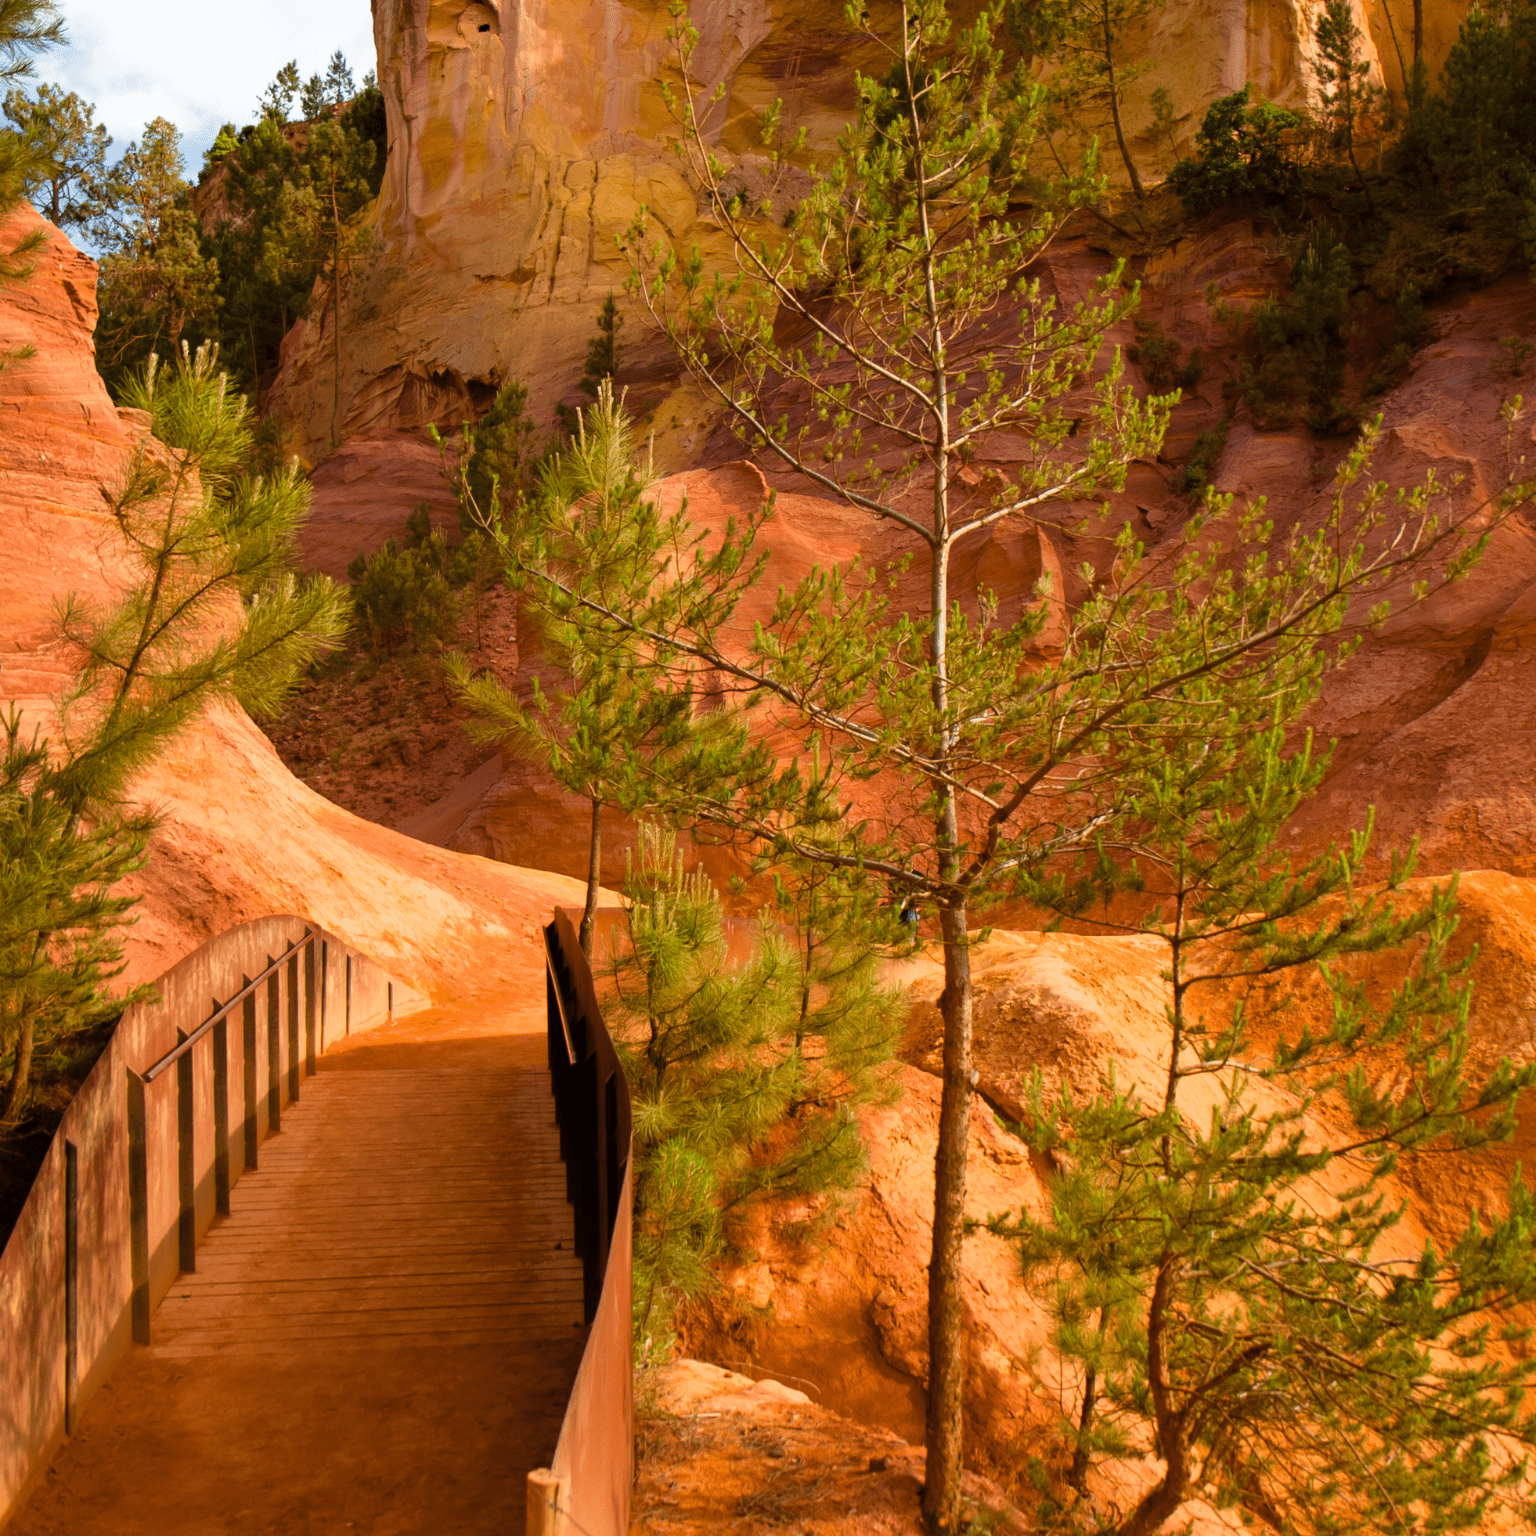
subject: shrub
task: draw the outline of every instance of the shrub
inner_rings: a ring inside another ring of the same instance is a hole
[[[1212,104],[1198,130],[1196,156],[1177,162],[1169,179],[1190,213],[1200,216],[1238,197],[1250,197],[1266,204],[1281,204],[1294,197],[1300,188],[1300,168],[1292,153],[1292,138],[1304,125],[1304,119],[1295,112],[1264,101],[1250,105],[1250,87],[1246,85],[1239,91]]]
[[[1197,385],[1204,372],[1201,350],[1196,348],[1185,363],[1180,364],[1181,344],[1166,335],[1158,323],[1137,321],[1135,325],[1136,342],[1126,350],[1128,359],[1140,365],[1150,387],[1157,392],[1190,389]]]
[[[448,554],[443,533],[430,528],[430,511],[423,503],[408,518],[403,548],[390,539],[372,556],[357,555],[348,567],[355,611],[365,633],[370,652],[376,657],[392,654],[401,644],[419,652],[438,649],[454,636],[458,620],[457,603],[445,572]]]

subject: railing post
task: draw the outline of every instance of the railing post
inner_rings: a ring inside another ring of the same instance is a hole
[[[78,1154],[75,1142],[65,1141],[65,1204],[64,1247],[65,1301],[65,1363],[64,1382],[66,1435],[72,1435],[76,1429],[78,1388]]]
[[[287,1004],[289,1057],[288,1068],[290,1101],[297,1102],[300,1094],[300,1078],[301,1060],[299,1044],[299,962],[298,953],[295,949],[290,955],[287,967]]]
[[[316,965],[315,942],[312,935],[304,946],[305,1043],[305,1057],[306,1075],[313,1076],[316,1070]]]
[[[349,1038],[351,1030],[352,990],[352,956],[348,953],[345,964],[345,1035]]]
[[[150,1342],[150,1293],[148,1215],[147,1142],[144,1080],[129,1068],[127,1074],[127,1113],[129,1176],[131,1308],[133,1342],[146,1345]]]
[[[327,985],[328,975],[328,940],[322,940],[320,949],[319,1002],[319,1053],[324,1055],[326,1048],[326,1029],[328,1013]]]
[[[242,975],[242,989],[246,991],[242,1006],[243,1042],[243,1105],[244,1111],[243,1154],[244,1169],[252,1172],[258,1168],[258,1105],[256,1076],[257,1040],[256,1003],[249,977]]]
[[[192,1050],[188,1050],[176,1060],[177,1101],[178,1232],[179,1268],[185,1273],[195,1272],[196,1237],[193,1075]],[[187,1031],[177,1028],[178,1045],[187,1040]]]
[[[526,1536],[566,1536],[570,1528],[567,1517],[570,1500],[570,1478],[557,1476],[547,1468],[540,1468],[529,1472],[527,1478]]]
[[[227,1216],[230,1212],[229,1088],[229,1062],[227,1020],[221,1017],[212,1029],[212,1095],[213,1099],[215,1198],[217,1214]],[[216,1012],[219,1005],[216,998],[213,1006]]]
[[[280,986],[279,972],[271,969],[273,964],[272,957],[267,955],[267,966],[270,973],[267,979],[267,1043],[269,1135],[279,1134],[281,1126],[281,1090],[282,1086],[279,990]]]

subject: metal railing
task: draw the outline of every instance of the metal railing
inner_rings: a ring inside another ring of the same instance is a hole
[[[570,1530],[590,1536],[623,1536],[628,1530],[633,1467],[632,1329],[632,1126],[629,1088],[596,998],[591,973],[568,916],[560,910],[545,930],[549,1064],[569,1199],[575,1215],[576,1247],[583,1264],[584,1310],[589,1332],[551,1466],[528,1475],[528,1536],[556,1536]]]

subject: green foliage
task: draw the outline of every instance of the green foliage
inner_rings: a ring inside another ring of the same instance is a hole
[[[600,969],[608,990],[606,1009],[631,1088],[635,1133],[635,1337],[641,1360],[666,1356],[676,1301],[698,1295],[710,1285],[709,1261],[723,1249],[728,1217],[742,1213],[752,1200],[774,1193],[812,1194],[850,1186],[863,1167],[864,1151],[853,1106],[885,1093],[889,1054],[843,1059],[841,1071],[809,1049],[800,1008],[797,960],[781,935],[760,929],[748,959],[731,962],[719,896],[702,873],[687,874],[671,836],[642,824],[638,859],[630,861],[625,884],[625,931]]]
[[[5,728],[0,787],[0,1049],[11,1054],[1,1119],[13,1123],[25,1102],[35,1048],[103,1019],[123,1004],[104,989],[120,967],[119,931],[133,900],[112,894],[116,883],[141,865],[152,819],[124,804],[130,779],[214,699],[231,697],[257,713],[272,711],[313,658],[334,645],[345,623],[343,600],[324,577],[298,582],[287,568],[308,503],[308,487],[294,472],[266,479],[244,473],[252,438],[245,400],[228,389],[211,347],[162,370],[153,359],[124,392],[126,405],[148,412],[156,442],[136,449],[118,486],[102,489],[125,553],[126,587],[111,600],[93,603],[71,596],[60,608],[60,632],[77,671],[58,703],[57,734],[48,742],[24,734],[13,711]]]
[[[1197,132],[1195,156],[1178,161],[1168,179],[1191,214],[1199,217],[1235,199],[1250,198],[1265,206],[1286,205],[1301,191],[1301,169],[1292,151],[1292,142],[1304,123],[1299,114],[1266,101],[1250,103],[1250,87],[1246,85],[1241,90],[1210,105]]]
[[[1217,425],[1198,435],[1190,456],[1182,471],[1182,488],[1187,494],[1200,495],[1212,484],[1215,467],[1226,444],[1231,424],[1231,416],[1224,416]]]
[[[439,651],[457,635],[458,606],[448,575],[451,560],[442,531],[431,528],[429,510],[423,505],[408,520],[402,545],[390,538],[375,554],[355,556],[348,567],[354,610],[372,656],[379,659],[390,655],[403,646],[422,655]]]
[[[100,314],[96,334],[98,368],[113,387],[120,385],[153,354],[174,354],[185,335],[194,338],[208,335],[217,312],[217,263],[202,250],[198,220],[190,204],[178,129],[161,117],[148,124],[141,140],[131,144],[112,174],[112,194],[93,232],[103,252],[98,291]]]
[[[1182,346],[1167,336],[1156,322],[1136,321],[1135,326],[1136,342],[1126,350],[1126,359],[1140,365],[1150,387],[1160,393],[1192,389],[1199,383],[1204,371],[1200,349],[1196,349],[1184,363],[1180,361]]]
[[[462,657],[452,658],[448,673],[457,693],[474,712],[470,733],[545,766],[558,784],[588,800],[591,810],[587,890],[579,940],[590,957],[601,868],[603,814],[606,806],[631,814],[657,803],[667,759],[708,729],[694,722],[695,696],[691,685],[676,686],[636,662],[636,643],[622,636],[594,646],[555,593],[542,584],[521,582],[523,611],[539,634],[544,659],[563,679],[552,694],[536,679],[526,704],[489,673],[473,677]],[[648,482],[635,468],[632,425],[605,380],[592,407],[577,419],[575,441],[543,465],[537,497],[507,522],[495,502],[500,482],[491,471],[489,508],[475,496],[476,454],[461,457],[460,509],[469,519],[476,562],[486,550],[499,564],[506,557],[495,541],[502,540],[514,563],[533,561],[559,569],[601,601],[630,607],[667,576],[666,560],[636,560],[633,552],[655,520]],[[503,435],[522,418],[512,414],[499,430]]]
[[[1097,1093],[1048,1095],[1037,1073],[1019,1134],[1056,1167],[1045,1214],[1020,1211],[990,1225],[1017,1242],[1026,1270],[1052,1286],[1056,1348],[1079,1367],[1082,1395],[1064,1428],[1079,1488],[1091,1460],[1157,1451],[1159,1479],[1109,1530],[1152,1532],[1193,1494],[1297,1533],[1453,1530],[1475,1525],[1499,1502],[1515,1498],[1536,1424],[1521,1406],[1536,1367],[1500,1352],[1499,1312],[1536,1298],[1535,1208],[1517,1174],[1495,1215],[1415,1254],[1397,1233],[1405,1212],[1389,1181],[1407,1154],[1472,1151],[1513,1135],[1516,1097],[1536,1080],[1533,1066],[1471,1071],[1468,1052],[1469,958],[1451,962],[1455,881],[1417,901],[1400,897],[1412,860],[1397,860],[1380,891],[1361,885],[1370,829],[1297,867],[1280,851],[1280,834],[1328,768],[1294,724],[1318,691],[1322,658],[1299,650],[1264,672],[1180,691],[1179,704],[1223,718],[1219,733],[1130,728],[1111,753],[1129,802],[1117,843],[1137,859],[1129,873],[1100,858],[1084,882],[1139,891],[1146,912],[1139,929],[1162,943],[1167,997],[1164,1081],[1126,1086],[1109,1073]]]
[[[0,0],[0,82],[10,82],[31,76],[36,55],[65,41],[64,25],[55,0]]]
[[[111,142],[104,126],[94,122],[94,107],[72,92],[66,94],[51,84],[38,85],[35,98],[14,87],[4,95],[4,113],[31,153],[31,164],[25,179],[23,192],[57,227],[85,230],[103,215],[109,191],[105,153]]]
[[[1271,296],[1247,314],[1253,352],[1239,361],[1239,389],[1243,400],[1262,424],[1280,424],[1300,417],[1317,431],[1337,432],[1353,425],[1353,416],[1342,398],[1354,273],[1347,246],[1326,226],[1316,229],[1300,246],[1294,259],[1292,292],[1282,300]]]
[[[266,88],[259,102],[262,120],[282,125],[288,121],[294,97],[300,90],[300,76],[296,58],[282,66],[273,80]]]
[[[610,293],[596,319],[596,334],[589,342],[585,366],[577,387],[591,400],[596,400],[601,385],[612,380],[618,369],[620,352],[616,334],[623,323],[615,296]],[[567,435],[574,436],[578,430],[576,410],[560,401],[555,408],[556,419]]]
[[[85,821],[75,809],[69,762],[50,762],[49,742],[24,728],[14,707],[0,722],[0,1013],[0,1066],[7,1088],[0,1109],[0,1139],[23,1114],[35,1053],[45,1052],[111,1018],[148,988],[117,995],[109,984],[123,969],[121,933],[138,898],[113,894],[116,886],[143,866],[152,819],[145,814],[112,812]]]
[[[1376,108],[1384,96],[1380,88],[1371,84],[1372,65],[1364,50],[1364,37],[1356,23],[1350,0],[1325,0],[1314,29],[1319,52],[1315,60],[1327,124],[1332,130],[1336,146],[1341,148],[1358,176],[1364,179],[1357,155],[1357,139],[1362,120]]]
[[[1062,117],[1090,134],[1109,126],[1137,200],[1146,195],[1126,138],[1121,111],[1127,87],[1153,67],[1150,58],[1131,62],[1126,55],[1127,36],[1151,17],[1164,0],[1013,0],[1007,11],[1010,31],[1019,47],[1028,55],[1043,57],[1054,65],[1048,88],[1053,106]]]
[[[1536,351],[1536,344],[1521,336],[1514,335],[1500,340],[1498,353],[1493,364],[1494,372],[1503,378],[1513,380],[1522,374],[1530,358]]]
[[[527,412],[527,388],[516,379],[500,387],[489,410],[471,429],[466,425],[459,511],[460,527],[466,537],[482,529],[485,521],[506,517],[516,525],[535,482],[542,456],[533,449],[536,429]]]

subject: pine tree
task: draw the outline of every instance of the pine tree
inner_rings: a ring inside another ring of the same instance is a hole
[[[112,173],[110,194],[92,233],[103,251],[99,289],[101,311],[97,334],[97,366],[111,384],[121,381],[152,353],[173,354],[188,332],[191,339],[206,333],[216,313],[217,264],[203,253],[197,218],[190,205],[178,130],[163,118],[147,124],[141,140],[131,144]]]
[[[308,488],[295,468],[267,479],[243,472],[252,447],[250,411],[217,370],[214,349],[205,348],[162,370],[154,358],[125,390],[125,404],[149,413],[155,443],[137,448],[119,485],[103,491],[133,573],[126,591],[110,601],[90,602],[72,595],[60,609],[61,636],[78,664],[74,680],[59,701],[57,731],[47,742],[24,737],[14,722],[7,732],[0,833],[5,837],[3,877],[19,902],[0,963],[0,1018],[12,1058],[0,1118],[13,1123],[23,1105],[38,1038],[111,1008],[103,991],[118,957],[115,931],[129,908],[110,888],[140,862],[152,820],[129,804],[132,778],[214,699],[228,696],[259,716],[276,710],[305,667],[338,640],[346,625],[346,600],[326,578],[296,579],[288,568],[308,505]]]
[[[54,0],[0,0],[0,81],[9,82],[32,76],[35,55],[65,42],[63,19]]]
[[[521,583],[523,604],[540,630],[545,660],[558,669],[564,681],[548,695],[536,677],[526,705],[490,673],[473,676],[462,656],[452,659],[448,673],[461,699],[474,711],[470,734],[547,767],[558,784],[589,801],[590,819],[586,896],[578,938],[590,959],[601,870],[604,808],[612,806],[630,814],[656,801],[660,759],[695,730],[693,689],[671,687],[635,662],[633,643],[595,646],[554,606],[541,602],[543,587]],[[663,567],[632,560],[633,530],[651,518],[647,481],[635,468],[632,428],[606,379],[593,406],[578,418],[575,441],[544,465],[538,494],[511,534],[601,600],[628,604],[665,576]],[[475,521],[509,535],[494,504],[483,508],[473,489],[475,458],[470,454],[460,477],[461,504]],[[490,498],[498,497],[499,481],[492,480]]]
[[[1067,1483],[1081,1492],[1091,1459],[1154,1451],[1163,1473],[1133,1506],[1099,1527],[1121,1536],[1149,1536],[1195,1494],[1273,1526],[1304,1533],[1452,1530],[1476,1524],[1499,1502],[1520,1502],[1521,1450],[1536,1440],[1536,1420],[1520,1406],[1536,1368],[1498,1349],[1500,1313],[1536,1298],[1535,1206],[1517,1174],[1498,1215],[1410,1258],[1383,1252],[1404,1211],[1387,1182],[1406,1156],[1475,1149],[1512,1136],[1516,1097],[1536,1080],[1536,1067],[1469,1069],[1467,959],[1450,962],[1454,880],[1417,903],[1401,895],[1412,861],[1395,859],[1384,887],[1361,889],[1370,829],[1297,867],[1278,850],[1281,830],[1322,781],[1327,765],[1305,735],[1289,746],[1299,712],[1315,698],[1324,658],[1300,650],[1276,670],[1180,690],[1179,703],[1222,723],[1217,731],[1128,728],[1112,754],[1130,801],[1118,840],[1148,909],[1140,929],[1162,941],[1168,992],[1165,1081],[1048,1099],[1036,1074],[1021,1135],[1057,1169],[1045,1215],[1023,1211],[990,1225],[1018,1242],[1027,1272],[1055,1277],[1056,1348],[1082,1372]],[[1125,884],[1124,865],[1099,864],[1107,890]],[[1310,987],[1315,1007],[1285,1006]]]
[[[1165,0],[1045,0],[1039,4],[1015,2],[1008,13],[1014,38],[1029,54],[1042,57],[1056,66],[1050,78],[1049,91],[1059,111],[1074,119],[1098,104],[1106,113],[1135,198],[1143,200],[1146,195],[1125,132],[1122,110],[1127,88],[1152,68],[1152,59],[1127,60],[1127,36],[1147,22]]]
[[[294,96],[301,90],[301,82],[296,58],[284,65],[266,88],[258,104],[263,119],[269,119],[280,126],[288,122]]]
[[[596,319],[596,334],[589,342],[584,371],[578,382],[579,389],[590,399],[596,400],[601,384],[612,381],[618,369],[620,356],[617,333],[623,322],[614,295],[610,293]],[[555,405],[555,414],[558,425],[569,435],[577,433],[577,412],[563,401]]]
[[[4,113],[31,152],[32,168],[26,176],[24,192],[57,227],[85,230],[102,216],[108,191],[106,151],[112,142],[103,126],[94,122],[94,107],[72,92],[66,94],[50,84],[41,84],[33,98],[14,88],[4,95]]]
[[[1361,50],[1362,35],[1354,19],[1351,0],[1326,0],[1316,22],[1316,39],[1319,51],[1315,66],[1324,89],[1323,98],[1335,136],[1362,185],[1366,181],[1357,156],[1358,131],[1377,94],[1370,83],[1371,63]],[[1366,193],[1368,205],[1371,196],[1367,186]]]
[[[885,1093],[889,1051],[843,1056],[835,1085],[831,1068],[817,1075],[805,1049],[795,956],[778,932],[761,927],[749,958],[731,963],[719,896],[701,872],[687,873],[671,836],[642,823],[637,858],[630,861],[625,884],[625,924],[622,937],[600,966],[611,1027],[631,1087],[635,1144],[635,1335],[642,1360],[664,1354],[675,1304],[710,1287],[709,1262],[723,1247],[727,1221],[755,1200],[774,1193],[819,1193],[849,1186],[862,1169],[864,1149],[852,1105]],[[842,982],[834,978],[828,1009],[841,1012]]]
[[[5,1065],[5,1091],[0,1097],[0,1140],[17,1125],[24,1111],[36,1055],[110,1018],[151,989],[140,988],[118,995],[109,985],[124,969],[121,936],[138,898],[114,893],[121,882],[144,865],[152,819],[143,813],[111,811],[87,820],[73,812],[68,763],[51,762],[48,741],[25,727],[14,707],[0,723],[0,1063]]]
[[[1331,505],[1326,533],[1271,555],[1263,519],[1227,507],[1192,523],[1185,548],[1152,579],[1133,534],[1123,532],[1110,579],[1085,575],[1095,594],[1070,616],[1060,659],[1039,656],[1043,601],[1007,613],[986,593],[973,612],[956,602],[951,570],[958,541],[1053,502],[1098,498],[1161,439],[1168,401],[1136,401],[1122,386],[1117,358],[1100,368],[1102,340],[1135,303],[1117,271],[1083,304],[1057,307],[1027,275],[1068,212],[1099,195],[1090,178],[1044,187],[1026,171],[1046,109],[1027,75],[1002,69],[1000,5],[959,27],[940,0],[909,0],[868,38],[894,61],[883,80],[858,79],[858,113],[787,227],[743,208],[701,125],[707,104],[691,68],[698,37],[678,3],[670,101],[682,124],[681,149],[739,265],[733,278],[648,240],[643,219],[630,234],[638,295],[694,376],[725,406],[748,445],[909,538],[927,594],[909,613],[896,610],[884,573],[859,567],[818,571],[777,599],[769,620],[753,628],[738,619],[768,507],[708,541],[663,519],[653,533],[683,550],[674,581],[625,614],[564,585],[564,600],[595,637],[636,635],[679,675],[709,670],[723,692],[755,705],[756,735],[745,735],[697,813],[752,841],[769,861],[795,856],[862,870],[937,910],[943,950],[945,1035],[930,1286],[926,1510],[932,1524],[953,1531],[960,1522],[965,1345],[960,1297],[967,1135],[972,1100],[970,947],[974,912],[1027,890],[1043,868],[1117,816],[1116,784],[1094,770],[1103,743],[1123,721],[1169,709],[1167,690],[1191,673],[1221,677],[1331,632],[1340,597],[1383,592],[1405,564],[1432,561],[1469,527],[1460,511],[1435,518],[1427,493],[1399,503],[1400,534],[1368,553],[1365,542],[1386,512],[1359,459]],[[819,844],[798,832],[808,782],[802,759],[778,760],[765,742],[820,737],[823,766],[845,803],[878,776],[879,808]],[[1018,470],[985,478],[967,465],[996,433]],[[765,142],[776,155],[777,114],[767,113]]]

